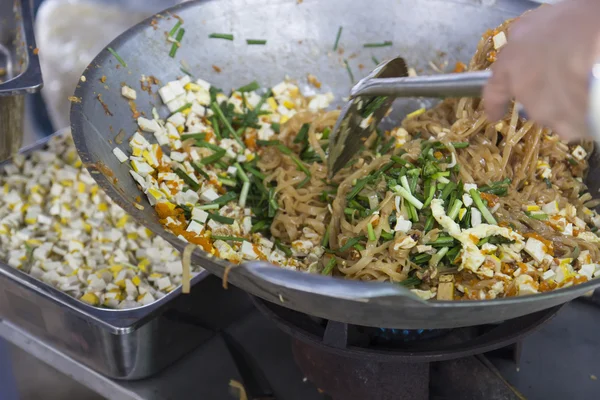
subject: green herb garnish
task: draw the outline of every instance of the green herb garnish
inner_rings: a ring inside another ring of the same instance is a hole
[[[197,191],[200,189],[200,185],[194,180],[183,170],[179,168],[178,168],[174,170],[176,171],[175,172],[192,190]]]
[[[123,67],[127,67],[127,64],[120,56],[115,50],[110,47],[107,48],[107,49],[117,60]]]
[[[265,45],[267,42],[267,40],[261,39],[247,39],[246,42],[249,45]]]
[[[237,89],[238,92],[243,92],[241,93],[248,92],[249,92],[257,90],[261,87],[260,86],[256,80],[248,84]]]
[[[208,218],[220,223],[230,225],[234,223],[235,221],[234,219],[220,215],[221,214],[212,213],[208,213]]]
[[[209,38],[218,39],[222,39],[232,41],[234,40],[234,36],[233,34],[215,33],[211,33],[209,36]]]
[[[365,43],[363,46],[363,47],[368,48],[385,47],[392,46],[392,41],[383,41],[385,42],[375,43]]]
[[[353,82],[354,84],[355,80],[354,76],[347,59],[344,59],[344,63],[348,74],[352,84]]]
[[[170,51],[169,54],[170,57],[173,58],[175,57],[176,53],[179,48],[181,44],[181,41],[185,33],[185,29],[184,28],[180,28],[177,33],[176,40],[177,41],[173,43]]]

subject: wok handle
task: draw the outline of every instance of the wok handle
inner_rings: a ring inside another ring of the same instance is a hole
[[[472,72],[412,77],[388,78],[376,78],[366,79],[358,83],[351,91],[351,97],[362,96],[384,96],[407,97],[426,97],[435,98],[458,97],[479,97],[484,86],[492,75],[490,70]]]
[[[408,289],[398,284],[367,282],[336,278],[309,273],[300,274],[296,271],[277,267],[264,262],[251,262],[240,265],[247,273],[248,278],[253,279],[255,283],[262,286],[266,284],[271,287],[266,290],[272,293],[276,291],[280,293],[290,290],[327,296],[342,299],[366,302],[370,299],[385,297],[390,298],[400,298],[404,301],[414,302],[425,304],[430,304],[417,296]]]

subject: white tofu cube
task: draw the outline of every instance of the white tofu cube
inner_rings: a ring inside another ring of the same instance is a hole
[[[527,241],[524,250],[526,252],[537,262],[542,262],[546,254],[545,250],[546,246],[540,241],[534,238],[529,237]]]
[[[122,163],[128,160],[128,157],[120,148],[116,147],[113,149],[113,153],[120,162]]]
[[[394,230],[397,231],[406,233],[407,232],[412,228],[412,222],[404,219],[402,218],[398,218]]]
[[[507,39],[505,34],[504,32],[500,32],[494,36],[493,39],[494,48],[497,50],[503,47],[507,43]]]
[[[126,86],[122,86],[121,91],[122,96],[130,100],[136,100],[137,96],[136,91],[130,87],[125,85]]]
[[[481,225],[482,221],[482,215],[480,211],[477,208],[473,207],[471,209],[471,226],[474,227]]]
[[[209,187],[210,188],[205,189],[200,195],[200,197],[203,201],[207,202],[211,202],[215,200],[219,197],[219,194],[213,189]]]
[[[157,132],[161,130],[160,126],[156,120],[151,120],[143,117],[139,117],[137,121],[138,125],[143,131],[152,133]]]
[[[186,120],[185,116],[180,112],[178,112],[168,117],[167,121],[174,125],[175,127],[184,125],[184,124]]]
[[[191,232],[193,232],[199,235],[201,234],[204,228],[204,226],[194,220],[192,220],[189,224],[186,230],[186,231]]]
[[[582,161],[586,159],[587,153],[583,147],[579,145],[573,150],[572,155],[574,156],[573,157],[580,161]]]
[[[208,213],[205,211],[199,208],[196,207],[192,209],[192,220],[195,220],[201,223],[205,223],[208,217]]]
[[[254,260],[258,259],[258,256],[255,251],[254,248],[253,244],[245,240],[242,244],[241,250],[242,254],[243,257],[250,260]]]

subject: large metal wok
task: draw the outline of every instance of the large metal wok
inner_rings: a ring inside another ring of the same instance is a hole
[[[451,66],[458,60],[466,61],[471,57],[482,32],[537,5],[528,1],[508,0],[493,1],[389,0],[348,1],[344,0],[305,1],[232,0],[228,1],[192,1],[169,10],[184,20],[186,33],[176,58],[168,57],[170,45],[163,34],[175,25],[176,20],[167,12],[141,23],[119,37],[109,45],[128,63],[125,69],[108,50],[102,51],[84,72],[86,80],[80,83],[74,95],[82,100],[73,103],[71,111],[72,131],[80,156],[98,183],[111,198],[139,221],[181,250],[186,244],[162,228],[152,207],[142,199],[143,211],[134,206],[135,199],[141,194],[128,173],[129,166],[118,162],[112,152],[118,132],[123,128],[129,138],[137,129],[132,113],[119,90],[123,83],[138,89],[137,109],[149,116],[154,105],[161,105],[158,97],[139,90],[141,74],[152,75],[164,82],[180,77],[182,61],[193,74],[225,89],[241,86],[255,79],[263,85],[274,85],[287,76],[304,79],[307,73],[314,73],[339,100],[347,95],[352,83],[342,60],[347,59],[357,79],[365,75],[374,67],[372,58],[385,59],[401,54],[411,66],[430,74],[429,62],[439,63],[446,59]],[[600,280],[553,292],[522,297],[481,301],[422,301],[399,285],[353,281],[303,273],[279,268],[263,262],[249,262],[233,268],[228,275],[228,281],[252,294],[302,312],[334,320],[362,325],[401,328],[447,328],[495,322],[528,314],[569,301],[600,285]],[[193,253],[193,262],[222,277],[228,263],[198,250]],[[423,100],[405,99],[394,104],[396,120],[421,106]],[[340,42],[344,55],[331,51],[340,24],[344,27]],[[393,40],[393,47],[366,49],[362,43]],[[207,38],[211,32],[234,33],[234,42]],[[269,40],[266,46],[247,46],[245,38]],[[159,114],[168,115],[165,107],[159,106]],[[128,152],[126,139],[119,147]],[[219,74],[213,64],[223,70]]]

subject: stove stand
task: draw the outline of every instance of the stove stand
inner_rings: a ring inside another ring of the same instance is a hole
[[[307,379],[335,400],[362,400],[366,399],[393,400],[459,399],[464,400],[494,399],[517,400],[524,398],[511,387],[484,355],[492,351],[501,356],[509,358],[518,364],[520,352],[520,339],[554,316],[560,307],[553,308],[497,324],[444,330],[409,330],[366,327],[325,320],[304,314],[255,298],[256,307],[293,338],[292,347],[294,358]]]

